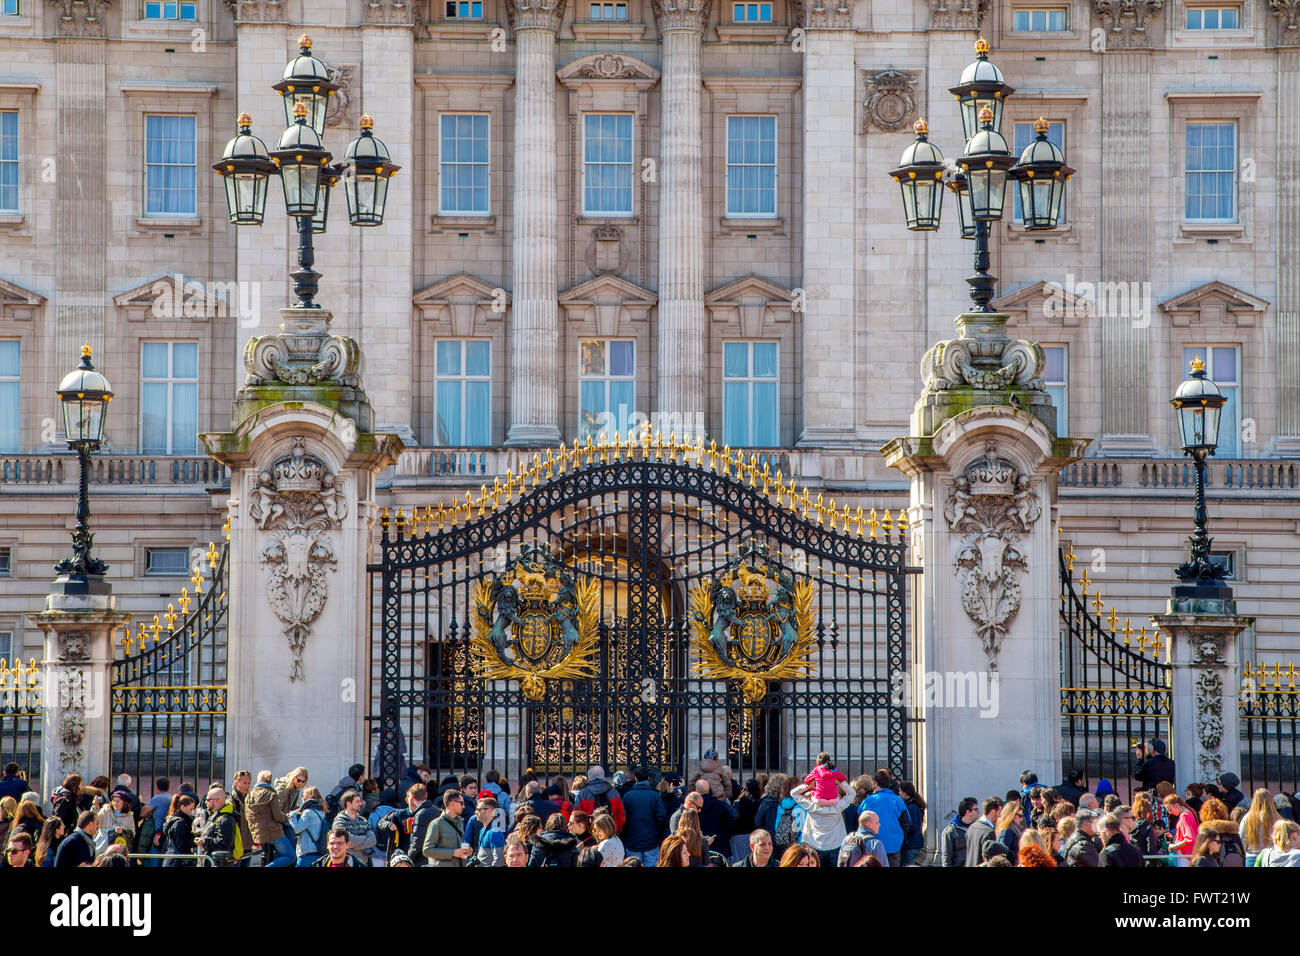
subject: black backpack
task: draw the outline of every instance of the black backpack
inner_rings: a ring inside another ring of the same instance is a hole
[[[324,798],[325,829],[330,828],[334,820],[341,810],[340,797],[332,793]]]

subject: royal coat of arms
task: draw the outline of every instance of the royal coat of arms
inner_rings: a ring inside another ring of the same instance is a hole
[[[507,562],[504,569],[477,582],[474,594],[475,609],[470,650],[474,672],[485,679],[519,680],[525,697],[538,701],[546,694],[546,680],[571,680],[595,676],[601,603],[598,581],[578,578],[546,550],[525,544],[519,556]]]
[[[706,678],[739,681],[747,703],[757,704],[765,697],[768,682],[795,679],[812,674],[814,667],[810,659],[815,649],[814,620],[814,587],[810,579],[797,580],[764,545],[750,545],[736,560],[692,590],[692,644],[697,658],[692,666],[695,673]]]

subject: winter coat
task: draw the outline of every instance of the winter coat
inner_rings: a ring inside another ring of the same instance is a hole
[[[740,860],[732,865],[734,867],[760,868],[754,859],[752,851]],[[775,868],[779,867],[779,861],[774,853],[769,859],[768,863],[765,864],[765,868]]]
[[[815,849],[828,851],[839,848],[847,836],[844,825],[843,811],[853,800],[852,792],[841,795],[836,804],[829,806],[818,806],[808,794],[808,787],[801,785],[793,790],[791,795],[807,812],[800,842]]]
[[[233,786],[229,792],[229,798],[234,808],[234,813],[240,833],[239,844],[245,855],[249,852],[254,842],[247,814],[247,797]]]
[[[302,805],[303,799],[302,794],[305,787],[296,789],[288,786],[287,782],[278,782],[275,786],[277,797],[281,810],[286,814]]]
[[[1163,755],[1156,755],[1149,758],[1139,761],[1134,770],[1133,777],[1142,784],[1143,789],[1154,789],[1159,782],[1166,781],[1176,786],[1174,761]]]
[[[268,783],[258,783],[251,790],[245,801],[245,816],[253,844],[266,845],[273,844],[284,836],[284,824],[290,819],[279,803],[274,787]]]
[[[65,833],[69,834],[76,828],[76,824],[79,813],[78,802],[71,792],[62,786],[58,786],[52,791],[51,798],[53,815],[58,817],[64,824]]]
[[[872,810],[879,819],[878,836],[889,854],[898,853],[903,847],[905,836],[899,817],[906,817],[910,821],[906,805],[898,795],[887,789],[879,789],[861,800],[860,811]]]
[[[924,812],[919,805],[909,798],[904,802],[911,822],[911,831],[906,835],[903,845],[903,849],[923,849],[925,845],[925,839],[923,826]]]
[[[348,790],[356,790],[361,793],[361,786],[358,781],[349,776],[344,776],[330,792],[329,796],[339,797]]]
[[[1240,789],[1233,787],[1222,793],[1220,798],[1230,812],[1246,798],[1244,794]]]
[[[742,793],[734,803],[735,817],[734,829],[736,834],[748,834],[756,828],[756,819],[759,801],[746,791]]]
[[[754,825],[750,832],[754,829],[764,829],[770,834],[774,834],[777,811],[780,804],[780,798],[765,794],[759,802],[755,812]]]
[[[116,813],[111,803],[101,808],[96,815],[98,830],[95,840],[97,848],[101,851],[116,839],[116,829],[120,828],[125,831],[128,851],[134,846],[136,829],[134,818],[129,809]]]
[[[18,775],[4,775],[0,780],[0,799],[7,796],[12,797],[17,802],[21,802],[22,795],[31,790],[29,783]]]
[[[1166,849],[1162,840],[1156,837],[1153,821],[1141,820],[1136,825],[1130,835],[1131,841],[1143,856],[1156,856],[1164,853]]]
[[[715,837],[714,843],[720,847],[725,846],[730,838],[731,827],[736,812],[728,802],[716,798],[706,793],[703,797],[703,806],[699,813],[700,828],[703,835]]]
[[[438,866],[461,867],[465,862],[461,859],[453,856],[453,852],[464,843],[465,821],[463,817],[451,818],[444,812],[431,822],[420,850],[428,860],[428,866]]]
[[[575,807],[593,815],[598,806],[608,806],[616,825],[616,829],[621,831],[626,822],[626,813],[622,799],[609,781],[601,777],[589,779],[588,783],[575,797]]]
[[[1244,867],[1247,853],[1239,833],[1239,824],[1234,821],[1215,820],[1202,822],[1200,829],[1209,829],[1219,834],[1220,840],[1220,849],[1218,860],[1221,866],[1233,868]]]
[[[1063,852],[1067,866],[1090,868],[1099,867],[1100,848],[1099,838],[1087,836],[1081,829],[1076,829],[1064,847]]]
[[[1085,792],[1078,787],[1068,783],[1063,782],[1054,788],[1060,797],[1076,808],[1082,795]]]
[[[54,863],[54,867],[75,867],[93,862],[96,855],[94,840],[83,831],[75,828],[60,844]]]
[[[427,859],[423,854],[422,849],[429,825],[438,817],[439,813],[431,800],[426,799],[416,807],[414,812],[408,809],[399,810],[388,818],[395,825],[398,835],[398,848],[411,857],[413,866],[422,867],[427,865]]]
[[[646,781],[638,781],[627,793],[623,801],[626,822],[622,839],[627,850],[637,852],[646,852],[659,846],[664,834],[667,816],[660,794]]]
[[[312,799],[304,802],[302,807],[289,813],[288,819],[296,839],[296,856],[300,858],[323,853],[325,844],[324,832],[327,828],[324,809],[320,801]]]
[[[709,783],[711,796],[721,800],[728,800],[732,797],[731,784],[732,771],[730,767],[715,758],[705,758],[700,761],[699,767],[700,775]]]
[[[418,773],[413,766],[408,766],[405,773],[400,779],[396,788],[399,799],[404,802],[410,787],[423,782]]]
[[[969,826],[966,835],[966,859],[965,866],[969,868],[978,867],[983,861],[983,849],[989,844],[996,842],[996,838],[994,826],[987,818],[982,816]]]
[[[186,856],[193,855],[195,851],[195,841],[192,827],[193,821],[191,817],[181,813],[177,813],[166,818],[163,825],[163,852],[174,856]],[[162,864],[165,867],[195,867],[195,860],[173,859],[165,859]]]
[[[874,855],[884,868],[889,866],[888,856],[883,844],[876,834],[860,826],[853,833],[846,836],[841,845],[836,866],[853,867],[866,855]]]
[[[228,802],[208,818],[197,841],[201,852],[211,855],[221,851],[230,852],[232,856],[217,858],[217,865],[233,865],[242,854],[235,855],[243,846],[237,847],[238,825],[233,803]]]
[[[1099,855],[1098,867],[1117,867],[1140,868],[1144,866],[1144,862],[1141,851],[1129,842],[1123,833],[1116,833],[1109,838]]]
[[[527,867],[575,867],[578,850],[578,838],[566,830],[546,830],[535,835],[530,839],[531,847],[530,857]]]
[[[940,866],[947,868],[966,867],[966,851],[968,826],[961,821],[960,817],[955,813],[942,833],[940,839]]]
[[[1009,857],[1014,863],[1018,860],[1019,842],[1023,827],[1013,823],[996,835],[997,840],[1007,847]]]
[[[359,863],[355,857],[349,853],[344,855],[343,862],[339,867],[355,867],[364,866],[364,864]],[[331,868],[332,866],[329,856],[326,854],[319,857],[312,865],[314,867],[327,868]]]

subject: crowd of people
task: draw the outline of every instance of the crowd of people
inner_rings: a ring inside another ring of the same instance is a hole
[[[435,778],[424,764],[408,766],[397,787],[384,789],[357,763],[327,792],[309,782],[308,769],[298,766],[282,776],[243,770],[197,794],[192,783],[155,779],[153,796],[142,802],[127,775],[84,782],[70,773],[47,797],[31,791],[17,764],[8,764],[0,781],[0,867],[146,866],[393,867],[439,866],[903,867],[927,863],[944,867],[1300,866],[1300,804],[1293,795],[1259,789],[1247,800],[1234,773],[1174,791],[1174,768],[1159,740],[1140,747],[1136,777],[1144,787],[1125,805],[1106,779],[1090,791],[1085,774],[1074,770],[1060,785],[1044,786],[1030,770],[1003,796],[967,797],[945,816],[932,859],[924,860],[928,806],[913,784],[882,769],[850,780],[824,752],[804,777],[761,774],[740,784],[714,751],[707,752],[692,780],[639,768],[610,775],[599,765],[571,778],[526,772],[512,785],[495,770]]]

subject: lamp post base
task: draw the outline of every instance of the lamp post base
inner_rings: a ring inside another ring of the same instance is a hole
[[[1205,581],[1193,583],[1181,583],[1172,587],[1168,613],[1232,615],[1236,614],[1235,599],[1231,588],[1221,582],[1215,581]]]
[[[65,573],[57,576],[53,582],[47,595],[46,609],[67,611],[80,610],[110,610],[116,606],[111,584],[100,575],[92,575],[73,573]]]

